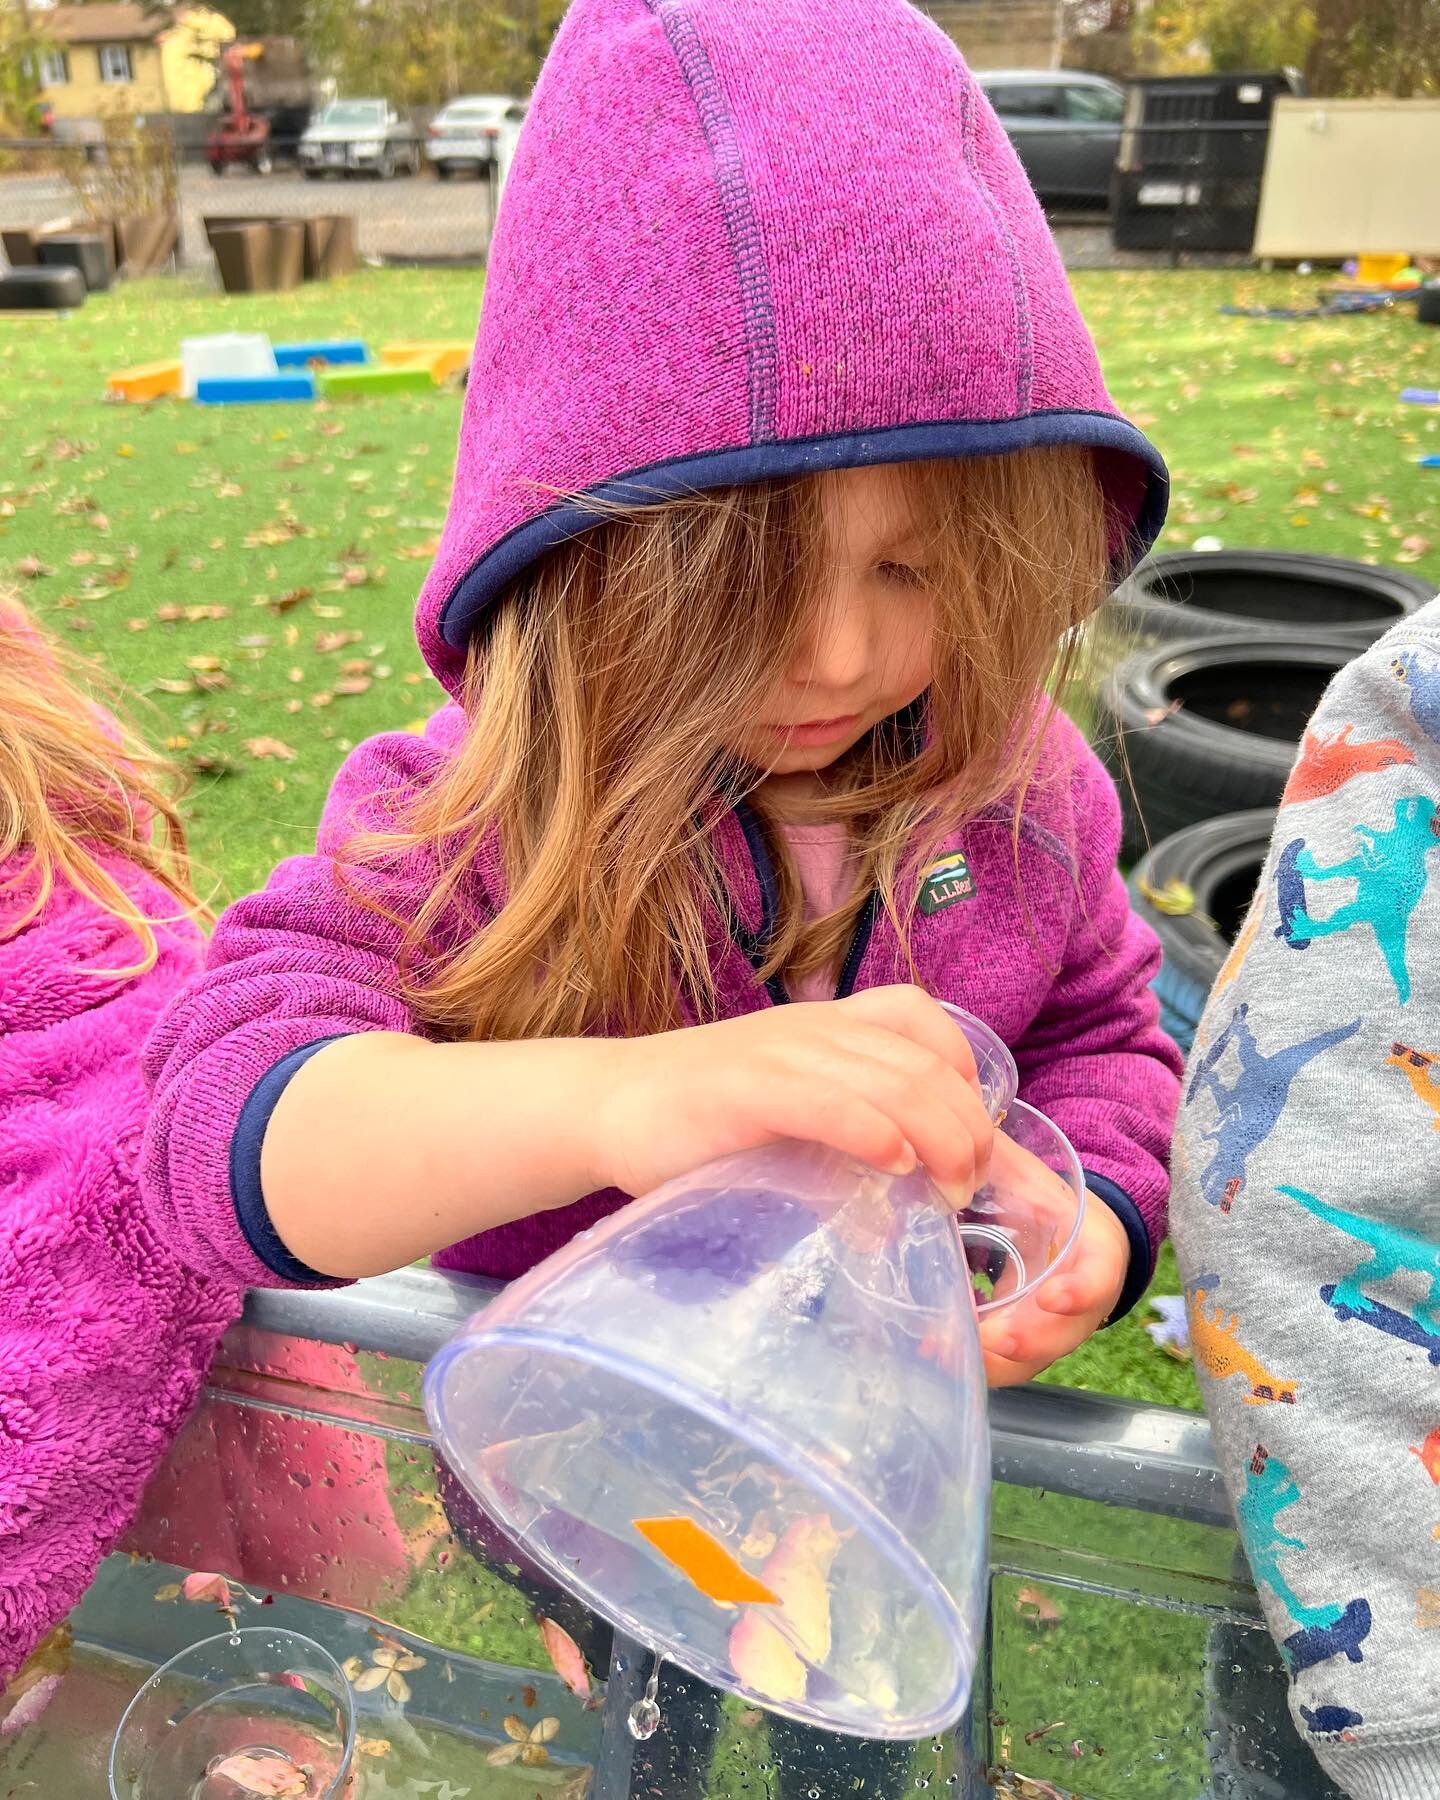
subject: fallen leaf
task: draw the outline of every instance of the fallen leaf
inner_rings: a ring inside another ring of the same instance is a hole
[[[307,1771],[284,1758],[254,1751],[244,1751],[218,1760],[207,1766],[206,1775],[210,1780],[225,1778],[243,1793],[277,1800],[281,1797],[307,1795],[310,1790],[310,1779]]]
[[[377,1665],[365,1669],[352,1681],[356,1691],[362,1693],[376,1690],[385,1685],[391,1672],[383,1666]]]
[[[80,550],[73,553],[68,559],[70,566],[75,567],[84,567],[96,562],[96,552]]]
[[[17,573],[24,578],[34,580],[54,576],[55,570],[42,562],[36,557],[32,555],[23,558],[15,565]]]
[[[560,1720],[553,1716],[545,1716],[530,1731],[530,1742],[535,1743],[550,1743],[558,1737],[560,1729]]]
[[[508,1766],[519,1760],[522,1754],[522,1745],[513,1742],[498,1745],[486,1754],[487,1765],[498,1767]]]
[[[154,1599],[158,1602],[172,1602],[180,1597],[182,1590],[181,1583],[171,1583],[163,1586],[155,1592]],[[180,739],[178,746],[173,738],[167,744],[167,748],[173,748],[182,747],[188,743],[188,739]]]
[[[357,1749],[361,1755],[379,1758],[386,1756],[390,1753],[392,1746],[390,1740],[383,1738],[366,1738],[362,1737],[357,1739]]]
[[[361,640],[365,634],[358,630],[338,630],[318,632],[315,639],[315,651],[322,654],[330,653]]]
[[[591,1691],[591,1680],[584,1657],[573,1638],[555,1621],[542,1616],[538,1621],[543,1645],[554,1669],[569,1690],[582,1699],[587,1698]]]
[[[250,755],[257,760],[273,759],[283,761],[295,760],[297,753],[292,747],[277,738],[266,736],[261,736],[246,740],[245,746]]]
[[[520,1758],[522,1765],[535,1768],[541,1768],[547,1766],[549,1761],[549,1752],[541,1745],[533,1742],[521,1747]]]
[[[348,1680],[354,1682],[365,1666],[361,1657],[352,1654],[342,1665],[342,1671]]]
[[[334,686],[334,694],[348,696],[354,696],[362,694],[368,691],[372,684],[368,677],[361,676],[338,680]]]
[[[1403,563],[1412,563],[1417,561],[1431,549],[1430,540],[1416,533],[1405,537],[1400,548],[1395,554],[1395,561]]]
[[[412,1696],[412,1691],[404,1676],[397,1670],[391,1669],[385,1684],[387,1692],[391,1698],[401,1705],[408,1703]]]

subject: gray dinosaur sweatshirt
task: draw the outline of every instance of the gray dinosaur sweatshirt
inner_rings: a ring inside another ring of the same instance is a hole
[[[1198,1032],[1174,1149],[1172,1227],[1189,1300],[1191,1335],[1221,1462],[1270,1626],[1286,1657],[1296,1723],[1335,1782],[1358,1800],[1440,1800],[1440,598],[1337,675],[1311,724],[1284,799],[1259,891]]]

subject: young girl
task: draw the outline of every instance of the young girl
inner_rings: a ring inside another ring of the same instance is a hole
[[[156,1227],[195,1266],[239,1283],[321,1284],[393,1268],[428,1253],[447,1266],[511,1278],[632,1196],[721,1153],[789,1136],[820,1140],[887,1168],[923,1163],[961,1201],[1009,1149],[983,1118],[965,1041],[937,1001],[969,1007],[1012,1044],[1025,1087],[1077,1145],[1092,1193],[1080,1250],[1035,1301],[986,1327],[992,1380],[1025,1379],[1133,1303],[1146,1284],[1162,1225],[1178,1065],[1147,987],[1158,955],[1116,876],[1117,796],[1079,734],[1042,696],[1079,627],[1160,527],[1164,465],[1110,403],[1040,213],[1005,137],[949,40],[901,0],[575,0],[536,92],[494,241],[449,523],[418,613],[421,646],[452,699],[423,732],[364,744],[338,774],[313,856],[294,858],[220,922],[207,974],[169,1014],[147,1052],[156,1090],[145,1172]]]
[[[88,699],[54,650],[13,603],[0,601],[0,1343],[0,1687],[79,1597],[138,1506],[141,1490],[192,1405],[216,1342],[240,1308],[236,1283],[185,1269],[144,1221],[134,1178],[146,1105],[138,1051],[161,1009],[199,966],[201,942],[186,870],[184,838],[168,791],[170,772]]]

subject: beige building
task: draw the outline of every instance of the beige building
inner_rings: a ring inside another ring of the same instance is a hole
[[[149,13],[129,0],[107,0],[93,5],[61,5],[32,13],[32,20],[46,41],[40,68],[41,100],[53,108],[57,123],[93,121],[118,107],[141,116],[200,113],[213,84],[217,49],[235,37],[235,29],[223,15],[204,7],[179,6],[165,13]]]

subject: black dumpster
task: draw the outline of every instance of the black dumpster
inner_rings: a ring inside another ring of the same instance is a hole
[[[1254,73],[1232,73],[1145,79],[1132,84],[1112,182],[1112,228],[1116,249],[1247,253],[1252,248],[1272,109],[1278,95],[1303,93],[1303,82],[1295,70]]]

